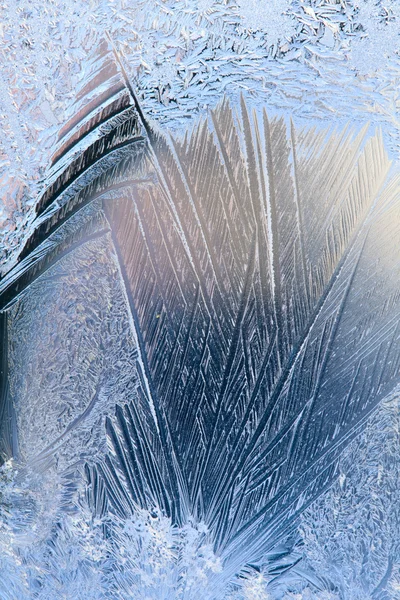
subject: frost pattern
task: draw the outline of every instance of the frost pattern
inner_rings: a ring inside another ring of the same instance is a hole
[[[200,596],[209,600],[312,596],[315,588],[327,598],[336,598],[339,586],[312,567],[303,568],[296,530],[301,513],[340,476],[339,457],[383,397],[399,382],[398,221],[398,176],[394,175],[380,135],[295,127],[293,122],[251,109],[243,97],[234,110],[226,98],[185,136],[164,135],[145,123],[145,140],[127,139],[132,161],[116,151],[105,172],[98,170],[98,160],[83,166],[102,182],[101,197],[59,227],[34,250],[52,256],[51,264],[39,276],[33,263],[33,282],[16,297],[1,318],[6,319],[10,368],[8,389],[14,403],[19,437],[19,477],[9,477],[7,496],[18,509],[3,519],[15,536],[2,561],[16,564],[8,589],[36,598],[73,597],[154,598],[194,600]],[[58,206],[86,199],[74,193],[74,179],[47,210],[56,219]],[[137,147],[147,160],[136,161]],[[55,487],[50,495],[46,476]],[[34,500],[24,491],[33,487]]]
[[[74,511],[70,506],[70,514],[57,518],[53,516],[53,529],[46,544],[41,540],[17,539],[11,535],[6,546],[3,539],[2,549],[7,548],[0,558],[2,578],[5,579],[2,600],[37,598],[41,600],[53,600],[60,597],[73,600],[95,600],[106,597],[121,599],[142,598],[146,600],[197,599],[200,590],[204,599],[216,598],[211,575],[221,570],[220,560],[215,556],[210,545],[204,542],[207,536],[207,528],[200,524],[189,524],[181,528],[172,525],[171,520],[154,511],[150,513],[140,510],[123,521],[109,517],[101,519],[94,517],[84,499],[80,497]],[[6,518],[2,532],[9,534],[12,528]],[[7,575],[7,564],[12,570]]]
[[[238,0],[238,5],[241,18],[245,27],[255,31],[259,30],[267,32],[267,43],[272,47],[276,47],[283,46],[285,42],[290,41],[294,36],[296,32],[296,22],[293,15],[288,14],[291,4],[289,0],[273,0],[268,2],[253,0]]]
[[[84,2],[78,0],[39,2],[21,0],[4,2],[1,7],[0,47],[2,66],[0,92],[2,131],[0,142],[0,186],[2,199],[0,209],[1,261],[7,259],[17,249],[37,198],[59,127],[67,121],[77,87],[84,82],[90,67],[89,57],[106,31],[110,32],[118,50],[124,58],[145,110],[154,120],[178,129],[206,107],[215,105],[225,92],[234,97],[239,89],[247,91],[262,102],[281,109],[289,109],[302,118],[329,119],[333,113],[340,122],[370,119],[384,126],[389,147],[394,155],[398,155],[399,125],[397,111],[399,100],[398,30],[399,26],[398,2],[393,1],[311,0],[251,1],[171,0],[160,2],[153,0],[114,0]],[[384,69],[381,63],[385,55]]]
[[[397,58],[400,46],[400,28],[399,23],[400,15],[399,4],[393,0],[388,2],[380,2],[378,3],[374,0],[364,0],[356,3],[357,13],[357,17],[361,31],[361,36],[354,42],[352,50],[352,56],[353,62],[358,71],[364,75],[375,75],[383,68],[389,71],[391,64],[391,60],[395,54]]]
[[[171,521],[156,511],[147,512],[140,510],[124,521],[93,516],[87,503],[81,497],[77,516],[64,516],[61,522],[54,511],[54,473],[37,481],[41,486],[34,486],[28,476],[21,477],[18,467],[10,461],[1,467],[0,562],[0,592],[2,600],[24,600],[30,598],[49,600],[59,597],[81,600],[99,600],[112,590],[113,598],[124,599],[138,597],[150,600],[192,598],[178,593],[179,583],[188,592],[193,588],[193,600],[197,598],[200,589],[202,598],[213,598],[212,590],[207,591],[211,574],[220,572],[221,564],[210,547],[201,542],[207,537],[207,526],[190,524],[181,529],[171,526]],[[399,510],[397,494],[400,484],[398,462],[400,438],[399,415],[399,397],[395,396],[385,401],[364,432],[342,456],[338,482],[305,512],[300,529],[303,543],[303,562],[314,576],[317,588],[299,573],[297,577],[285,575],[277,591],[267,590],[268,577],[260,573],[250,573],[239,588],[226,593],[226,600],[362,600],[379,597],[396,600],[400,593]],[[46,514],[49,522],[57,523],[57,540],[50,551],[43,539],[38,541],[38,528],[30,532],[33,497],[35,505],[40,499],[40,490],[45,490],[52,501],[44,504],[40,522]],[[123,566],[123,572],[113,571],[113,564]],[[336,592],[323,588],[331,585],[336,588]],[[27,523],[26,529],[20,530],[21,523]]]
[[[346,600],[363,600],[367,598],[398,599],[400,595],[400,510],[398,498],[400,483],[399,455],[400,447],[400,412],[399,395],[386,400],[376,417],[372,419],[361,436],[346,452],[342,458],[339,478],[336,484],[303,514],[301,529],[305,546],[305,555],[310,566],[318,575],[337,589],[339,598]]]
[[[17,426],[20,433],[19,454],[25,460],[29,457],[42,461],[56,458],[61,470],[81,457],[84,446],[86,456],[97,453],[102,443],[96,434],[108,409],[129,391],[134,395],[136,349],[129,335],[129,324],[122,294],[116,280],[116,272],[110,263],[110,255],[104,242],[98,234],[96,239],[83,241],[79,249],[61,260],[53,269],[50,278],[42,277],[31,286],[29,295],[21,299],[11,311],[12,325],[9,334],[10,343],[9,358],[11,368],[10,395],[14,402]],[[101,219],[96,225],[103,234]],[[82,437],[78,446],[76,436]],[[42,364],[50,365],[43,371]],[[35,323],[41,323],[40,329]]]

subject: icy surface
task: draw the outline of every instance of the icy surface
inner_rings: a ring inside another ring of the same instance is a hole
[[[76,214],[37,251],[54,256],[50,265],[0,317],[9,371],[6,385],[1,388],[4,424],[1,453],[15,456],[0,469],[0,600],[110,599],[181,600],[397,600],[400,593],[399,555],[398,396],[390,396],[358,439],[369,415],[399,381],[399,180],[388,158],[397,156],[398,6],[393,2],[200,2],[91,2],[89,18],[82,20],[82,2],[5,5],[0,34],[3,38],[4,169],[3,256],[10,256],[28,225],[37,190],[61,125],[73,115],[76,88],[86,84],[92,64],[88,57],[105,31],[109,32],[155,129],[142,145],[114,154],[55,199],[66,205],[104,170],[103,188],[118,180],[118,188]],[[230,97],[182,136],[197,114],[216,105],[224,92]],[[383,126],[383,137],[373,126],[369,135],[361,127],[367,118]],[[356,122],[356,132],[341,129],[347,119]],[[112,169],[113,161],[125,164],[120,174]],[[154,132],[169,129],[178,133],[168,137]],[[238,100],[239,89],[253,101]],[[295,121],[280,117],[283,108]]]
[[[2,262],[19,245],[22,230],[26,226],[60,126],[68,119],[77,86],[85,81],[89,56],[105,32],[109,32],[124,60],[135,87],[140,94],[145,111],[157,122],[179,129],[207,106],[214,106],[224,92],[235,96],[240,89],[278,109],[288,109],[300,118],[363,122],[370,120],[383,126],[391,153],[398,155],[399,128],[398,113],[400,73],[397,53],[399,46],[399,4],[393,0],[223,0],[219,1],[207,0],[115,0],[83,2],[79,0],[39,2],[10,0],[1,4],[0,49],[1,64],[0,98],[2,126],[0,144],[1,204],[0,208],[1,254]]]
[[[102,415],[115,405],[122,390],[124,394],[135,387],[135,365],[136,349],[129,335],[129,323],[123,296],[116,281],[116,270],[111,268],[110,252],[104,239],[104,225],[99,235],[59,261],[49,272],[31,285],[30,292],[11,308],[12,327],[9,332],[9,359],[12,376],[10,380],[10,394],[14,401],[20,442],[19,449],[21,461],[35,457],[56,459],[59,469],[63,470],[84,456],[97,455],[101,441],[96,433]]]
[[[367,527],[380,515],[379,500],[370,517],[356,488],[349,499],[341,493],[354,465],[354,448],[340,461],[341,453],[356,437],[379,402],[392,393],[399,380],[399,176],[391,167],[381,134],[295,126],[292,121],[255,109],[242,98],[237,105],[225,99],[185,135],[165,135],[147,128],[144,140],[128,139],[123,148],[132,157],[104,146],[109,174],[95,162],[84,167],[88,190],[96,190],[89,173],[104,183],[99,197],[69,218],[43,242],[42,254],[51,253],[52,261],[23,289],[0,316],[6,320],[8,375],[1,391],[14,408],[14,462],[3,466],[2,566],[4,599],[103,598],[165,600],[263,600],[267,598],[350,598],[363,591],[362,576],[354,583],[344,563],[337,577],[332,576],[331,535],[330,512],[317,502],[343,504],[345,526],[352,532],[345,503],[360,504],[359,515]],[[342,552],[364,552],[370,571],[372,593],[396,589],[396,549],[384,533],[390,549],[365,548],[359,538],[342,544]],[[62,193],[54,192],[56,206],[76,202],[75,179]],[[397,426],[385,413],[389,428],[387,456],[395,454]],[[326,511],[315,534],[312,515]],[[386,519],[391,533],[397,523],[397,512]],[[323,501],[317,499],[338,479],[339,483]],[[328,557],[325,565],[317,544],[322,544]],[[374,446],[371,435],[359,443]],[[397,481],[385,488],[390,497]]]
[[[370,422],[361,436],[346,452],[341,460],[340,473],[337,483],[305,512],[301,528],[308,563],[315,573],[337,588],[337,597],[347,600],[381,597],[395,600],[400,597],[400,506],[398,494],[400,487],[399,453],[400,437],[400,416],[399,395],[384,402],[379,412]]]

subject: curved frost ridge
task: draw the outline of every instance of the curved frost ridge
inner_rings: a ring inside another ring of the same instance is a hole
[[[73,593],[99,594],[100,582],[112,597],[130,598],[132,591],[158,597],[195,598],[201,588],[213,600],[223,600],[231,594],[280,594],[279,581],[290,572],[301,572],[295,532],[301,515],[339,476],[339,458],[379,404],[399,383],[399,177],[393,174],[380,133],[299,128],[290,120],[252,109],[244,98],[234,107],[225,99],[183,137],[162,134],[149,125],[132,91],[134,119],[108,129],[104,140],[94,123],[96,142],[66,163],[53,183],[20,261],[1,283],[2,333],[7,351],[1,388],[3,405],[15,407],[19,444],[14,443],[15,429],[7,427],[8,449],[19,448],[20,459],[42,474],[56,466],[62,492],[53,528],[30,575],[29,554],[17,552],[33,598],[67,588]],[[104,538],[106,557],[87,557],[84,538],[93,534]],[[51,568],[61,557],[68,565],[54,579]],[[143,562],[151,563],[151,576],[141,571]],[[131,544],[133,550],[124,557],[117,553]],[[309,575],[311,585],[318,586],[318,580]]]
[[[0,144],[3,157],[0,176],[3,202],[0,208],[2,259],[7,259],[18,249],[31,220],[33,208],[41,186],[38,176],[43,176],[60,127],[70,116],[78,85],[87,82],[92,61],[91,52],[100,42],[105,31],[109,31],[129,65],[129,71],[142,95],[148,114],[180,130],[183,118],[189,122],[193,115],[216,103],[224,92],[235,96],[238,89],[253,91],[263,103],[293,111],[299,118],[324,119],[333,115],[343,123],[347,119],[362,121],[370,118],[383,126],[393,153],[397,155],[398,129],[396,110],[398,99],[397,66],[399,14],[397,0],[304,2],[299,0],[261,0],[257,2],[197,0],[169,0],[161,3],[151,0],[100,2],[92,0],[88,19],[81,19],[87,11],[86,3],[76,0],[45,5],[29,0],[20,0],[15,10],[4,4],[1,20],[5,27],[1,42],[3,61],[1,77],[3,128]]]

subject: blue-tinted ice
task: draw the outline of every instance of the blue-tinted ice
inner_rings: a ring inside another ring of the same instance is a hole
[[[172,137],[156,131],[147,121],[122,70],[102,45],[98,66],[103,78],[100,95],[96,78],[78,101],[76,116],[61,133],[47,187],[39,203],[33,228],[14,267],[0,280],[1,328],[4,350],[2,369],[2,452],[20,467],[5,473],[3,542],[8,549],[0,568],[10,573],[0,592],[6,598],[108,598],[183,599],[262,598],[281,593],[280,582],[301,560],[295,531],[306,508],[333,484],[340,472],[338,458],[363,427],[371,413],[399,382],[399,178],[392,170],[379,133],[298,128],[290,119],[256,111],[242,97],[234,107],[225,99],[188,134]],[[309,571],[307,582],[329,597],[342,597],[333,584]]]

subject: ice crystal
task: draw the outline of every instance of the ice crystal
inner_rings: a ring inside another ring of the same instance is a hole
[[[267,593],[266,586],[266,582],[262,574],[253,574],[250,578],[246,580],[243,586],[243,600],[270,600],[271,596]]]
[[[91,63],[87,56],[106,30],[113,42],[149,121],[135,140],[116,137],[136,161],[128,162],[122,152],[111,159],[130,172],[96,164],[75,165],[34,224],[45,236],[27,237],[35,248],[9,275],[15,294],[1,315],[8,369],[4,397],[14,408],[4,427],[19,430],[16,464],[6,462],[1,473],[1,600],[113,599],[176,600],[359,599],[399,591],[398,442],[398,405],[386,402],[384,412],[338,463],[339,453],[397,378],[398,308],[397,273],[398,178],[387,180],[390,165],[380,132],[370,137],[301,128],[258,107],[260,100],[295,113],[295,118],[363,117],[368,109],[397,138],[395,82],[371,96],[375,56],[358,61],[357,49],[382,46],[391,56],[396,44],[398,12],[394,4],[327,2],[240,3],[180,0],[90,3],[89,18],[82,24],[80,2],[48,3],[45,9],[22,0],[14,14],[9,5],[1,33],[8,62],[3,81],[5,202],[1,215],[7,257],[22,228],[60,124],[73,114],[77,85],[86,83]],[[255,110],[250,112],[243,96],[233,110],[226,98],[185,136],[160,134],[161,125],[182,131],[195,114],[213,106],[223,93],[236,97],[239,88],[254,96]],[[85,185],[78,194],[70,181],[84,174],[103,198],[83,208]],[[302,520],[303,561],[294,529],[301,512],[337,478],[337,484],[309,508]],[[23,290],[23,274],[33,278]]]
[[[239,11],[242,20],[245,27],[255,31],[260,30],[266,31],[267,41],[271,46],[277,46],[280,41],[282,43],[289,40],[295,33],[295,22],[292,16],[287,14],[291,4],[289,0],[238,0]]]
[[[294,111],[303,117],[325,118],[334,112],[339,119],[373,119],[384,124],[392,141],[392,149],[397,152],[399,133],[395,108],[398,98],[398,2],[390,1],[378,3],[366,2],[278,0],[243,2],[200,0],[170,0],[160,3],[153,0],[121,0],[84,3],[80,0],[41,3],[23,1],[3,3],[1,9],[0,50],[2,64],[0,101],[3,133],[0,140],[0,178],[2,205],[0,210],[2,261],[17,248],[23,230],[29,227],[29,216],[60,125],[66,121],[78,83],[85,78],[89,56],[106,30],[122,55],[147,113],[157,121],[179,128],[205,107],[215,105],[223,93],[233,94],[244,89],[274,106]],[[367,82],[376,72],[380,66],[379,78],[372,83],[375,89],[374,97]],[[382,70],[382,56],[386,61]]]
[[[116,589],[121,590],[126,589],[126,593],[135,597],[168,599],[173,598],[195,598],[201,588],[204,599],[213,598],[214,594],[212,575],[222,570],[220,559],[216,557],[211,546],[207,541],[207,529],[204,524],[192,522],[178,528],[156,508],[149,513],[142,510],[120,524],[116,529],[113,525],[113,560],[124,567],[119,575],[117,569],[114,576]]]
[[[400,449],[400,424],[399,395],[384,402],[379,412],[369,424],[359,439],[346,451],[341,462],[341,474],[336,485],[308,509],[303,516],[302,532],[305,545],[305,557],[316,573],[337,588],[344,600],[375,598],[380,594],[389,593],[389,598],[397,598],[396,586],[400,575],[400,509],[397,492],[400,487],[400,473],[398,457]]]
[[[45,543],[39,538],[21,543],[21,538],[11,537],[6,545],[2,538],[0,561],[3,589],[2,600],[37,598],[39,600],[53,600],[60,597],[77,600],[97,600],[111,593],[113,598],[124,600],[135,598],[164,600],[197,599],[200,590],[204,599],[214,599],[216,591],[210,580],[210,575],[221,572],[221,564],[207,541],[207,528],[201,523],[188,524],[181,528],[172,525],[171,521],[154,508],[151,512],[139,510],[128,519],[120,520],[106,516],[101,519],[93,517],[84,498],[80,498],[75,508],[80,511],[62,516],[53,515],[53,527],[50,543]],[[9,519],[18,518],[13,507],[3,525],[12,531]],[[245,599],[258,600],[259,596],[245,595]]]
[[[387,70],[394,55],[398,53],[400,42],[400,34],[399,11],[398,4],[394,2],[383,4],[371,0],[356,3],[357,12],[356,17],[362,32],[360,37],[353,41],[352,48],[352,60],[355,67],[362,75],[374,75],[383,69]]]
[[[379,401],[398,383],[398,255],[397,238],[399,177],[392,173],[381,135],[298,128],[292,122],[250,109],[243,96],[235,107],[226,99],[185,135],[165,135],[141,117],[112,63],[111,75],[123,88],[114,93],[128,102],[116,118],[88,120],[92,130],[83,129],[82,154],[72,162],[62,154],[55,164],[55,175],[41,203],[34,234],[25,242],[25,255],[0,283],[0,331],[4,349],[1,409],[5,415],[3,452],[18,455],[19,468],[13,477],[5,466],[5,527],[13,535],[3,558],[5,567],[15,562],[8,588],[27,598],[49,600],[57,597],[95,599],[102,597],[195,600],[258,600],[296,594],[313,599],[315,590],[333,598],[340,586],[323,566],[313,567],[313,534],[303,525],[308,567],[303,567],[296,532],[299,516],[335,479],[345,489],[349,476],[346,470],[338,474],[338,457]],[[317,532],[329,538],[331,510]],[[361,506],[358,516],[369,524]],[[99,104],[101,117],[109,105]]]

